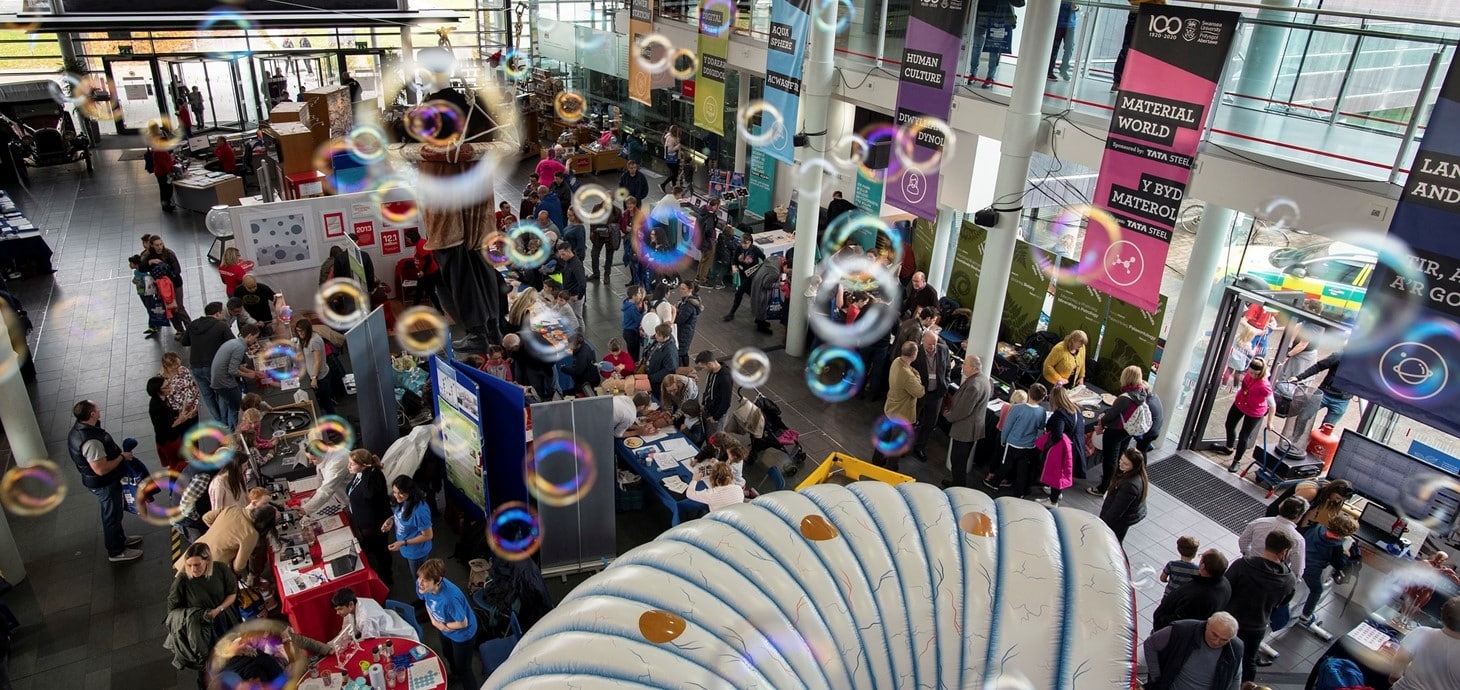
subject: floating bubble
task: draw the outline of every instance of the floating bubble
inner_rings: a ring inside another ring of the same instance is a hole
[[[169,116],[162,116],[147,120],[142,129],[147,148],[155,149],[170,150],[180,145],[183,141],[184,131],[180,124],[173,118]]]
[[[1044,275],[1054,275],[1060,285],[1081,285],[1104,273],[1104,254],[1082,239],[1090,232],[1104,234],[1108,240],[1102,246],[1111,246],[1120,239],[1120,229],[1118,221],[1108,212],[1095,206],[1083,205],[1065,209],[1058,214],[1048,228],[1055,244],[1051,251],[1032,252],[1035,262]],[[1073,258],[1078,257],[1076,263],[1068,266],[1056,263],[1054,256]],[[1089,251],[1080,251],[1084,246],[1092,246]]]
[[[738,15],[738,8],[732,0],[705,0],[699,9],[699,24],[701,33],[711,37],[717,37],[724,36],[733,29]]]
[[[108,78],[97,75],[90,75],[80,78],[72,87],[72,103],[76,110],[89,119],[101,121],[114,121],[119,119],[122,113],[121,109],[115,106],[114,87]]]
[[[891,147],[898,135],[898,130],[888,122],[866,126],[858,135],[867,143],[869,152],[883,146]],[[874,168],[867,165],[873,159],[870,155],[859,165],[858,173],[865,179],[875,182],[885,182],[892,172],[894,167],[890,165]]]
[[[795,188],[803,193],[808,193],[813,189],[817,189],[822,197],[829,197],[831,190],[832,184],[839,176],[836,169],[826,158],[817,157],[805,160],[796,169],[794,179]]]
[[[21,516],[38,516],[49,512],[59,506],[67,493],[67,485],[59,467],[49,460],[40,459],[27,465],[11,467],[0,480],[0,502],[10,513]]]
[[[316,306],[324,323],[335,330],[346,331],[363,321],[368,314],[369,300],[359,283],[354,278],[332,278],[324,283],[317,294]]]
[[[435,419],[433,423],[433,433],[429,442],[433,450],[444,459],[477,458],[480,453],[480,447],[475,446],[475,441],[478,437],[478,432],[465,417],[454,414],[446,414]]]
[[[573,209],[585,226],[597,225],[605,223],[611,218],[614,204],[613,194],[603,186],[595,184],[584,184],[574,194],[572,201]]]
[[[894,231],[888,223],[874,215],[860,210],[840,214],[827,228],[821,241],[821,257],[832,257],[842,250],[849,242],[870,251],[877,247],[879,236],[887,239],[891,255],[901,257],[903,249],[903,242],[900,233]]]
[[[914,119],[903,127],[896,130],[893,149],[902,168],[924,173],[930,173],[938,170],[953,156],[956,136],[951,127],[946,121],[931,116],[922,116]]]
[[[380,210],[380,215],[385,222],[397,225],[412,223],[418,216],[419,206],[413,189],[397,178],[392,178],[380,182],[372,192],[372,201]]]
[[[296,646],[287,621],[282,619],[256,618],[241,623],[219,637],[206,664],[209,681],[208,687],[220,690],[282,690],[296,686],[308,670],[310,655]],[[252,662],[247,666],[255,672],[267,670],[264,674],[274,677],[244,678],[232,669],[239,665],[230,663],[234,657],[271,657],[278,661],[278,665]]]
[[[675,50],[670,62],[670,72],[677,80],[687,80],[694,79],[699,69],[698,55],[695,51],[684,48]]]
[[[647,641],[657,644],[662,644],[670,642],[682,635],[687,626],[685,619],[679,615],[668,611],[655,609],[644,612],[640,617],[638,622],[640,631]]]
[[[114,308],[88,294],[81,294],[76,296],[65,298],[53,308],[48,324],[65,324],[68,339],[73,342],[96,343],[106,342],[110,340],[116,315]]]
[[[343,138],[347,151],[356,159],[367,165],[383,161],[387,155],[388,140],[383,130],[373,125],[361,125],[351,129]]]
[[[180,480],[180,471],[164,469],[153,473],[135,487],[135,502],[138,517],[150,524],[161,526],[169,526],[182,517],[182,510],[179,504],[183,491]]]
[[[808,315],[808,321],[815,332],[824,342],[849,348],[858,348],[868,345],[882,337],[897,323],[901,301],[901,286],[888,266],[865,255],[843,257],[835,261],[823,261],[820,273],[821,280]],[[845,324],[832,316],[852,298],[867,300],[856,320]]]
[[[354,432],[348,421],[339,415],[327,415],[319,418],[315,426],[311,428],[306,437],[309,452],[319,457],[325,457],[336,453],[349,452],[354,446]]]
[[[844,133],[835,141],[827,152],[827,159],[839,170],[853,171],[858,169],[866,163],[871,152],[871,147],[867,140],[857,133]]]
[[[1408,332],[1417,327],[1420,315],[1431,298],[1431,282],[1415,260],[1408,245],[1397,237],[1364,231],[1349,231],[1332,235],[1336,243],[1346,243],[1374,254],[1375,266],[1362,301],[1363,308],[1354,313],[1352,304],[1344,302],[1342,295],[1336,298],[1314,281],[1304,281],[1301,287],[1306,290],[1312,284],[1317,291],[1307,295],[1304,309],[1322,313],[1333,320],[1352,322],[1352,334],[1338,329],[1311,329],[1312,341],[1323,352],[1342,350],[1346,356],[1384,351],[1409,339]],[[1439,338],[1439,333],[1430,333],[1428,337]],[[1408,385],[1400,377],[1400,388]]]
[[[651,75],[663,73],[670,70],[675,48],[666,36],[658,33],[651,33],[641,36],[635,47],[635,58],[643,71]]]
[[[826,541],[840,536],[840,532],[825,516],[817,514],[804,516],[799,524],[799,531],[804,538],[814,541]]]
[[[1401,486],[1400,499],[1397,506],[1401,516],[1408,522],[1421,525],[1431,532],[1448,535],[1460,526],[1460,515],[1456,512],[1460,503],[1460,479],[1438,472],[1424,471],[1408,477]]]
[[[527,487],[540,504],[559,507],[573,504],[586,495],[596,479],[596,465],[591,448],[577,444],[573,436],[567,432],[555,431],[533,439],[532,452],[527,455],[524,471]]]
[[[550,243],[545,231],[533,221],[522,220],[512,226],[507,233],[507,255],[511,264],[519,268],[528,269],[539,267],[548,260],[551,250]],[[535,247],[532,243],[534,238],[537,242]]]
[[[523,343],[533,356],[544,362],[556,362],[568,356],[570,339],[579,329],[570,310],[562,310],[539,301],[528,310],[522,321],[522,327],[519,333]]]
[[[209,57],[220,58],[232,58],[248,51],[222,50],[221,46],[237,45],[236,41],[226,41],[227,38],[241,39],[254,30],[253,24],[243,13],[222,7],[217,7],[210,11],[198,27],[198,32],[213,32],[213,35],[196,43],[211,46],[219,46],[221,49],[208,51]]]
[[[299,377],[301,369],[299,351],[293,344],[286,342],[276,342],[271,345],[258,356],[259,369],[273,380],[282,382]]]
[[[989,514],[979,511],[972,511],[963,515],[959,520],[959,527],[962,531],[981,537],[993,537],[997,535],[997,526],[995,521]]]
[[[225,423],[218,421],[199,422],[183,436],[180,452],[181,456],[192,466],[203,472],[215,472],[231,463],[234,457],[232,430]]]
[[[1397,399],[1424,405],[1447,404],[1455,398],[1453,390],[1446,388],[1450,378],[1460,374],[1448,370],[1460,360],[1460,325],[1447,319],[1424,319],[1397,337],[1397,342],[1384,349],[1380,354],[1377,375],[1379,382]]]
[[[525,503],[515,501],[502,504],[492,513],[488,521],[488,544],[494,554],[504,559],[512,561],[522,560],[530,557],[540,548],[542,540],[542,526],[535,510]]]
[[[623,202],[630,197],[629,191],[624,187],[619,187],[615,193],[616,200],[619,202]]]
[[[850,399],[860,391],[865,379],[865,365],[861,357],[854,351],[836,346],[824,345],[815,349],[808,358],[805,375],[808,388],[819,398],[827,402],[842,402]]]
[[[1275,229],[1296,228],[1300,217],[1300,212],[1297,202],[1291,199],[1282,197],[1272,197],[1264,200],[1258,205],[1253,214],[1255,219]]]
[[[737,133],[749,146],[757,147],[770,145],[786,133],[786,120],[777,107],[765,100],[755,100],[739,110],[737,117]],[[758,122],[760,126],[759,133],[753,132],[753,127]]]
[[[847,31],[856,17],[856,10],[851,0],[817,0],[813,13],[817,27],[825,30],[829,30],[836,34],[841,34]]]
[[[404,351],[419,357],[426,357],[443,351],[447,340],[448,326],[441,314],[431,307],[417,306],[408,309],[397,316],[395,334],[397,342]]]
[[[757,348],[748,347],[737,350],[731,358],[730,365],[732,378],[737,385],[749,388],[757,388],[763,385],[768,381],[771,370],[769,359],[765,352]]]
[[[486,261],[496,268],[504,268],[512,264],[508,249],[511,243],[506,234],[498,231],[493,231],[486,236],[483,243],[482,254]]]
[[[696,220],[683,206],[673,203],[658,203],[650,207],[647,212],[639,215],[630,238],[636,256],[654,272],[662,274],[676,273],[690,265],[693,260],[691,253],[698,247],[700,236]]]
[[[586,106],[586,100],[581,94],[566,90],[558,93],[554,99],[554,108],[557,115],[562,121],[570,124],[575,123],[582,119]]]
[[[531,72],[531,60],[528,55],[515,49],[508,49],[504,54],[500,63],[504,74],[509,80],[519,81],[527,77]]]
[[[1164,583],[1161,583],[1159,579],[1159,572],[1151,566],[1142,566],[1131,574],[1131,583],[1134,589],[1150,591],[1148,590],[1164,587]]]
[[[407,131],[411,136],[425,144],[441,147],[451,145],[461,138],[465,124],[466,117],[459,106],[448,101],[437,99],[420,104],[407,111],[404,120]]]
[[[902,418],[883,415],[878,417],[874,422],[872,432],[872,439],[874,447],[881,455],[892,457],[901,456],[909,451],[915,439],[913,423]]]
[[[350,193],[366,191],[372,187],[371,175],[364,162],[353,155],[343,138],[336,137],[326,142],[316,149],[313,162],[315,170],[324,176],[322,181],[326,189],[332,193]]]

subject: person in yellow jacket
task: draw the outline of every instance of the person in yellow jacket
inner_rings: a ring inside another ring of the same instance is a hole
[[[1124,30],[1123,39],[1117,59],[1113,69],[1113,78],[1111,92],[1117,91],[1120,85],[1130,46],[1132,42],[1137,22],[1139,8],[1142,4],[1165,5],[1167,0],[1128,0],[1130,8]]]
[[[1062,342],[1051,349],[1043,362],[1042,375],[1046,383],[1051,386],[1064,386],[1072,388],[1083,383],[1086,371],[1085,364],[1085,348],[1088,343],[1088,336],[1083,330],[1074,330]]]
[[[921,375],[912,367],[918,353],[918,346],[916,342],[909,341],[903,344],[898,357],[893,360],[889,373],[889,389],[884,406],[884,416],[905,421],[910,425],[917,418],[917,401],[926,394]],[[879,450],[874,449],[873,464],[897,471],[899,458],[886,456]]]

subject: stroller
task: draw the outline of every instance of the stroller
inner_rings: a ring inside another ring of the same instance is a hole
[[[779,469],[784,477],[794,476],[808,457],[798,441],[800,433],[789,428],[784,422],[780,408],[774,401],[758,392],[753,400],[747,397],[741,391],[739,399],[726,422],[725,431],[746,435],[751,439],[750,449],[752,458],[758,459],[771,470]],[[779,460],[778,455],[785,458],[784,462],[771,463],[772,458]]]

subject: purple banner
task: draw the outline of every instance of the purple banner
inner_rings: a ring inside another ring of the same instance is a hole
[[[938,176],[937,165],[929,165],[927,170],[919,169],[942,156],[944,129],[921,126],[918,122],[926,117],[946,123],[949,117],[962,37],[938,27],[962,28],[966,20],[968,0],[915,0],[911,8],[900,71],[900,80],[894,122],[901,133],[915,138],[909,143],[898,137],[886,187],[886,203],[928,220],[936,218]]]

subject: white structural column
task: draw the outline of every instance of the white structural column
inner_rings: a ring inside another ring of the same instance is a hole
[[[948,279],[947,269],[949,265],[947,255],[957,246],[950,239],[955,229],[954,217],[955,212],[945,207],[939,206],[934,229],[934,241],[929,260],[929,268],[927,278],[927,282],[935,288],[940,296],[946,294]]]
[[[1184,416],[1181,397],[1187,372],[1191,368],[1195,349],[1205,329],[1202,319],[1217,275],[1228,233],[1235,216],[1235,211],[1207,203],[1188,261],[1181,290],[1174,306],[1169,312],[1172,317],[1154,389],[1162,403],[1165,412],[1163,424],[1170,430],[1174,419]],[[1162,439],[1167,430],[1161,430]]]
[[[1029,164],[1039,130],[1040,112],[1059,4],[1058,0],[1032,0],[1026,7],[1022,23],[1023,29],[1013,90],[1001,142],[1001,154],[994,192],[994,209],[1001,209],[999,220],[988,233],[966,352],[979,356],[987,368],[993,360],[1019,227],[1021,202],[1028,182]]]
[[[1283,54],[1286,49],[1290,31],[1287,27],[1259,24],[1252,24],[1250,36],[1244,51],[1235,92],[1239,97],[1272,98],[1271,90],[1277,77]],[[1256,14],[1256,19],[1283,22],[1293,21],[1294,13],[1279,10],[1296,6],[1299,0],[1261,0],[1262,5],[1273,9],[1261,9]],[[1233,113],[1239,121],[1254,122],[1269,104],[1265,101],[1259,101],[1251,104],[1252,108],[1234,108]]]
[[[748,171],[749,152],[744,136],[737,136],[735,140],[734,159],[734,170],[741,171]],[[750,101],[750,75],[744,72],[739,72],[737,76],[737,108],[745,108]],[[740,200],[741,207],[745,206],[745,200]]]
[[[797,202],[796,237],[787,330],[786,353],[793,357],[806,356],[808,301],[801,297],[815,270],[818,228],[822,203],[821,192],[823,184],[801,184]],[[813,15],[809,29],[811,36],[810,55],[803,74],[801,107],[804,131],[818,134],[809,137],[809,146],[800,149],[803,162],[816,154],[812,149],[825,151],[828,109],[833,87],[833,59],[835,44],[834,21],[818,21]],[[834,3],[812,4],[812,11],[837,12],[841,5]]]
[[[47,457],[44,440],[33,409],[26,386],[20,373],[21,361],[13,346],[8,329],[0,319],[0,340],[0,382],[0,422],[4,427],[6,436],[17,465],[23,466]],[[16,583],[25,578],[26,572],[4,511],[0,511],[0,568],[9,582]]]

